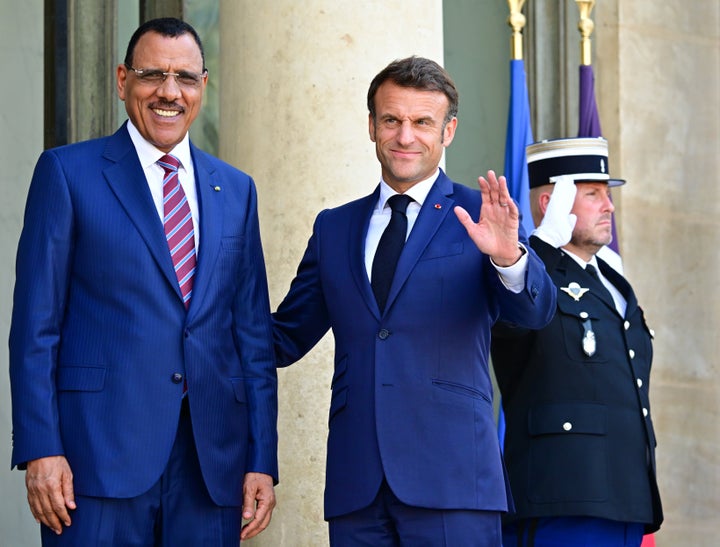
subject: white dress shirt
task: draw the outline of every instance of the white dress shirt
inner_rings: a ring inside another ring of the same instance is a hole
[[[371,279],[372,263],[382,234],[389,223],[392,213],[391,208],[386,204],[389,198],[397,194],[385,181],[381,180],[380,185],[380,195],[369,224],[365,245],[365,265],[368,278]],[[415,200],[409,203],[406,214],[408,222],[406,240],[414,225],[421,208],[432,186],[439,175],[439,168],[432,176],[412,186],[405,194]],[[520,293],[524,288],[525,284],[524,280],[527,267],[527,253],[525,252],[517,263],[508,267],[500,267],[491,262],[496,269],[503,284],[514,293]]]
[[[163,197],[163,186],[164,170],[157,162],[165,153],[159,150],[142,136],[132,122],[128,119],[127,128],[141,164],[161,222],[164,218]],[[170,153],[178,159],[181,164],[178,172],[179,180],[187,199],[192,215],[196,253],[199,249],[199,212],[194,170],[189,145],[189,136],[187,132],[182,141],[177,144]]]

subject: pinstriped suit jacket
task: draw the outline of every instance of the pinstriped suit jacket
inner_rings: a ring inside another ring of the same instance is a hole
[[[252,178],[191,145],[198,193],[201,241],[193,295],[188,312],[184,309],[163,230],[139,161],[125,126],[114,135],[46,151],[40,157],[30,186],[23,229],[18,249],[10,345],[10,361],[14,436],[12,465],[22,467],[30,460],[64,453],[73,471],[77,494],[108,497],[133,497],[149,489],[164,470],[175,436],[183,392],[182,374],[187,381],[192,422],[201,468],[211,496],[220,505],[240,505],[244,471],[264,472],[277,478],[276,385],[267,286],[257,218],[255,188]]]

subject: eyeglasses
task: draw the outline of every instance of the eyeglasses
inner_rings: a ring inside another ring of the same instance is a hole
[[[201,83],[202,79],[207,73],[207,68],[200,74],[183,71],[177,73],[173,72],[164,72],[159,69],[140,69],[134,68],[128,65],[125,65],[127,69],[132,70],[136,75],[141,83],[151,86],[159,86],[165,81],[168,76],[174,76],[178,85],[182,88],[193,89],[198,87]]]

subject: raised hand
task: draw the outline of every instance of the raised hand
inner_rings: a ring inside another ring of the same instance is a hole
[[[490,170],[487,174],[487,178],[480,176],[478,181],[482,198],[479,220],[475,223],[468,212],[460,206],[455,207],[456,216],[480,251],[490,256],[495,264],[502,267],[506,267],[515,263],[522,255],[518,242],[519,218],[519,211],[517,206],[510,197],[505,176],[496,177],[494,171]]]

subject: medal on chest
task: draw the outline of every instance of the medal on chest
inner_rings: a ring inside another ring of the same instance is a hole
[[[596,351],[596,340],[594,331],[592,329],[592,323],[589,318],[582,322],[584,331],[582,341],[582,347],[583,351],[588,357],[592,357]]]
[[[583,334],[581,342],[583,353],[591,358],[595,353],[597,348],[597,343],[595,333],[592,326],[592,322],[588,313],[583,311],[579,315],[582,320]],[[584,295],[589,292],[590,288],[585,288],[576,282],[570,282],[567,287],[560,287],[562,291],[571,297],[574,301],[579,302]]]

